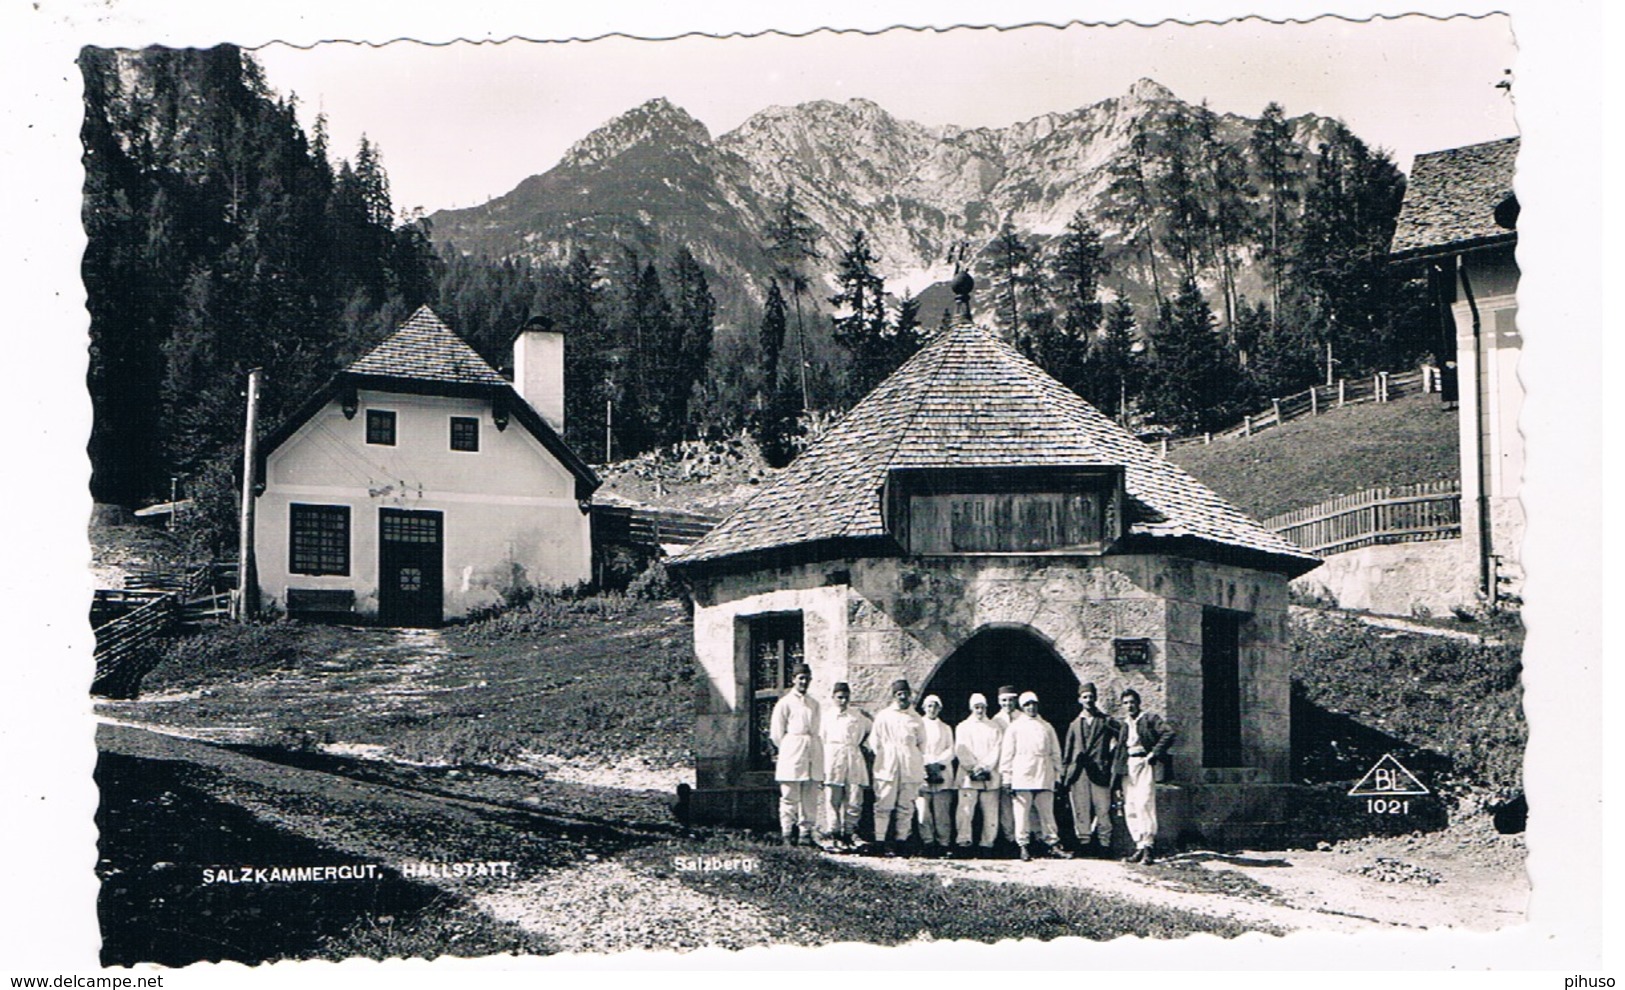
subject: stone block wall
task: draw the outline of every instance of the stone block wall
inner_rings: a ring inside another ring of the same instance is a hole
[[[701,688],[695,743],[700,787],[759,783],[747,771],[747,620],[754,615],[795,610],[804,614],[807,659],[814,671],[812,694],[822,703],[835,680],[851,683],[854,705],[873,711],[888,703],[888,684],[902,676],[919,690],[956,650],[983,628],[1020,629],[1051,649],[1079,680],[1097,683],[1104,708],[1114,712],[1122,689],[1139,690],[1146,709],[1172,717],[1179,729],[1169,781],[1201,783],[1203,607],[1221,608],[1244,614],[1239,640],[1244,760],[1261,781],[1285,781],[1289,770],[1290,675],[1287,636],[1287,581],[1279,575],[1166,555],[1093,557],[928,557],[849,560],[711,579],[696,593],[695,644],[708,683]],[[1144,667],[1118,668],[1113,649],[1117,637],[1149,640],[1151,661]],[[1041,700],[1045,714],[1061,733],[1076,710],[1076,698]]]

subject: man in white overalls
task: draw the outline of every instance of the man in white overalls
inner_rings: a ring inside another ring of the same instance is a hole
[[[775,705],[770,720],[770,738],[777,750],[775,777],[780,789],[779,818],[784,845],[793,845],[798,829],[803,845],[815,845],[814,824],[816,820],[823,761],[819,736],[819,705],[808,693],[812,673],[809,665],[798,664],[792,675],[792,687]]]

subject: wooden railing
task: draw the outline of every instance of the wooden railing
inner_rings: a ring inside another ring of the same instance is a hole
[[[156,638],[173,628],[179,601],[175,595],[166,593],[122,616],[95,628],[95,678],[92,685],[93,693],[113,697],[130,697],[134,695],[141,678],[156,660]]]
[[[1321,385],[1287,397],[1272,400],[1269,408],[1244,417],[1242,422],[1225,430],[1185,437],[1160,439],[1153,442],[1165,456],[1172,449],[1247,437],[1265,429],[1342,406],[1370,402],[1385,402],[1410,395],[1438,391],[1438,373],[1430,369],[1402,373],[1378,373],[1368,378],[1343,380],[1329,385]]]
[[[1340,497],[1273,517],[1265,522],[1265,526],[1307,551],[1323,555],[1348,551],[1371,545],[1457,538],[1461,531],[1461,498],[1458,480],[1379,487]]]
[[[221,616],[235,580],[235,564],[203,564],[182,572],[143,571],[127,576],[127,589],[97,591],[92,605],[91,618],[96,640],[93,693],[113,697],[133,697],[142,678],[157,659],[156,639],[186,625]]]
[[[592,522],[595,541],[608,544],[621,544],[651,549],[671,545],[687,546],[695,543],[720,522],[719,517],[676,510],[610,505],[595,505],[592,510]]]

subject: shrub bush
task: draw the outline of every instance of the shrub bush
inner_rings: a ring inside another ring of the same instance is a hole
[[[631,605],[622,594],[581,594],[577,592],[538,592],[522,605],[514,608],[498,608],[471,615],[457,636],[468,644],[489,645],[533,638],[551,630],[594,622],[614,622],[629,613]]]
[[[1502,643],[1482,643],[1447,637],[1385,633],[1357,621],[1321,616],[1310,621],[1294,621],[1293,676],[1309,724],[1295,727],[1295,743],[1307,740],[1307,748],[1295,746],[1300,773],[1312,780],[1325,780],[1356,751],[1362,760],[1373,743],[1413,747],[1416,758],[1431,762],[1439,776],[1437,791],[1455,801],[1478,792],[1500,800],[1520,792],[1527,727],[1521,704],[1521,644],[1517,635]]]
[[[162,646],[158,662],[144,680],[145,688],[186,687],[261,674],[273,670],[298,668],[306,658],[332,652],[343,632],[332,628],[307,626],[294,621],[280,619],[276,621],[243,625],[225,624],[213,627],[201,633],[170,640]]]

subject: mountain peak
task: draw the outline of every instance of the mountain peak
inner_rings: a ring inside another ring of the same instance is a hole
[[[1126,95],[1129,99],[1141,102],[1150,102],[1174,100],[1178,98],[1171,90],[1149,77],[1142,77],[1131,85]]]
[[[650,99],[605,123],[572,146],[560,162],[563,166],[584,167],[603,164],[637,145],[651,142],[667,145],[710,145],[711,137],[705,125],[663,96]]]

